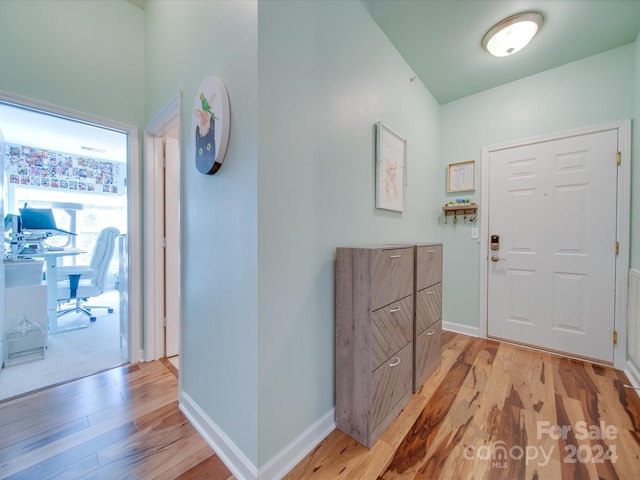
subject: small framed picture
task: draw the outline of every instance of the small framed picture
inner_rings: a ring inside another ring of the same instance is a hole
[[[406,140],[391,130],[380,122],[377,122],[376,172],[376,208],[404,212],[405,208],[405,193],[407,181],[406,154]]]
[[[473,160],[448,164],[448,192],[452,192],[471,191],[475,190],[475,161]]]

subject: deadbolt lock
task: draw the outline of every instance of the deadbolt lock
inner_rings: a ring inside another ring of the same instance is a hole
[[[500,248],[500,236],[498,235],[491,235],[490,244],[491,251],[492,250],[499,250]]]

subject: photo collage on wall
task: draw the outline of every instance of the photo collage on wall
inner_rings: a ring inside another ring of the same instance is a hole
[[[121,176],[122,165],[117,162],[83,157],[24,146],[7,144],[5,170],[9,183],[42,188],[112,194],[124,194],[124,180]]]

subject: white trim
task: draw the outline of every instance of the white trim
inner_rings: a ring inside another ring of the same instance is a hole
[[[141,331],[142,309],[141,294],[143,290],[142,269],[142,250],[141,193],[139,189],[141,173],[139,157],[139,134],[136,127],[135,134],[131,133],[129,137],[128,188],[128,242],[129,275],[128,302],[129,362],[133,364],[141,361],[144,357],[139,354],[142,345]]]
[[[194,427],[238,480],[253,480],[282,478],[336,428],[335,421],[335,412],[333,408],[303,432],[258,470],[216,423],[212,421],[187,393],[179,392],[179,407]]]
[[[636,367],[631,361],[627,361],[626,368],[624,372],[629,380],[632,387],[634,387],[633,391],[640,397],[640,381],[640,371]]]
[[[147,124],[144,131],[144,157],[145,171],[143,192],[145,200],[144,215],[145,249],[144,256],[145,287],[143,296],[144,302],[145,359],[148,361],[158,359],[164,355],[164,339],[161,321],[164,315],[164,284],[163,253],[164,203],[163,167],[159,163],[161,154],[156,147],[160,137],[168,136],[174,130],[181,151],[181,103],[182,93],[178,92]],[[178,215],[181,216],[181,192],[178,196]],[[181,330],[182,324],[182,308],[180,307],[178,323]],[[181,305],[180,281],[178,284],[178,304]],[[179,192],[181,179],[178,173],[177,183]],[[179,258],[181,255],[181,245],[178,245]],[[179,269],[181,262],[180,257],[178,261]],[[180,218],[176,221],[181,224]]]
[[[456,323],[443,321],[442,326],[443,330],[474,337],[484,338],[484,337],[479,327],[474,326],[470,326]]]
[[[215,452],[225,465],[238,480],[258,480],[258,470],[227,435],[219,428],[193,400],[189,395],[181,391],[179,394],[179,408],[185,415],[193,426]]]
[[[614,326],[618,333],[618,342],[614,349],[614,368],[625,369],[627,352],[626,342],[627,336],[627,300],[628,284],[627,280],[629,260],[630,236],[631,140],[631,120],[626,120],[570,130],[554,134],[539,136],[523,140],[482,147],[481,182],[481,200],[480,225],[481,236],[480,257],[480,302],[478,327],[484,339],[487,334],[487,295],[488,291],[487,276],[487,261],[489,253],[488,236],[488,226],[490,206],[489,201],[489,182],[490,178],[489,157],[492,152],[527,145],[610,130],[618,130],[619,149],[622,155],[622,163],[618,170],[618,189],[617,234],[621,249],[616,259],[616,300]]]
[[[335,421],[335,409],[333,408],[308,428],[284,448],[260,469],[258,474],[258,478],[263,479],[271,479],[282,478],[292,469],[310,452],[336,428]]]
[[[640,387],[640,372],[633,362],[628,361],[626,367],[624,371],[628,378],[631,384],[635,387]]]
[[[630,254],[630,230],[631,208],[631,164],[632,160],[631,141],[631,120],[627,120],[619,125],[618,141],[621,154],[621,164],[618,170],[617,226],[617,238],[620,243],[619,253],[616,260],[616,299],[614,327],[618,333],[617,344],[614,348],[614,367],[623,370],[627,363],[628,291],[628,281]]]
[[[144,154],[145,172],[143,181],[144,207],[143,223],[145,246],[143,259],[145,283],[143,297],[144,307],[145,357],[146,361],[156,360],[163,356],[162,331],[162,326],[161,322],[164,314],[164,291],[162,287],[164,283],[164,274],[162,250],[162,232],[163,224],[156,220],[163,215],[163,205],[162,190],[158,191],[157,185],[161,180],[161,167],[159,163],[162,153],[158,149],[159,138],[144,132]]]
[[[134,126],[95,115],[25,97],[8,92],[0,91],[0,100],[66,117],[120,131],[127,134],[128,143],[127,180],[128,228],[129,287],[128,296],[128,316],[129,324],[128,355],[130,364],[141,361],[140,351],[141,337],[140,320],[142,316],[142,305],[140,300],[142,289],[141,272],[142,264],[140,260],[142,249],[141,233],[140,176],[139,147],[139,129]]]

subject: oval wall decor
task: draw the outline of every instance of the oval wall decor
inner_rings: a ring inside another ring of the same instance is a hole
[[[193,138],[195,138],[195,160],[197,169],[202,173],[211,175],[216,173],[223,163],[228,143],[230,123],[230,112],[228,96],[225,86],[218,78],[208,77],[201,83],[194,100],[194,108],[192,126]]]

